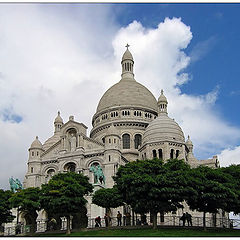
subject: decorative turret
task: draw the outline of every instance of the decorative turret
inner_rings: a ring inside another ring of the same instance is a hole
[[[161,94],[158,100],[158,115],[163,114],[161,113],[167,114],[167,106],[168,102],[166,97],[164,96],[163,91],[164,90],[161,90]]]
[[[108,149],[119,149],[120,145],[120,136],[119,136],[120,134],[114,125],[112,124],[108,129],[105,136],[105,148]]]
[[[193,144],[191,140],[190,141],[190,137],[188,134],[188,140],[187,138],[186,144],[189,150],[189,152],[192,152],[193,150]]]
[[[127,49],[123,55],[121,63],[122,65],[122,81],[123,79],[125,80],[134,79],[133,68],[134,63],[133,58],[131,53],[128,49],[129,46],[131,46],[127,44],[126,47]]]
[[[58,115],[55,119],[54,123],[55,129],[55,133],[60,131],[61,128],[63,124],[63,120],[60,115],[60,111],[58,111]]]
[[[111,176],[115,176],[119,165],[120,165],[121,158],[120,145],[120,133],[117,129],[113,124],[111,124],[106,133],[105,138],[105,150],[104,154],[105,162],[105,173],[108,173],[110,177]],[[113,187],[114,183],[112,178],[107,178],[106,181],[106,187],[109,188]]]
[[[41,152],[42,154],[43,148],[42,144],[39,140],[37,135],[36,138],[32,143],[29,149],[29,159],[39,159],[40,157]]]
[[[43,152],[43,147],[41,142],[39,140],[37,135],[36,138],[32,143],[29,149],[28,169],[26,176],[25,175],[24,186],[25,188],[32,187],[40,187],[41,183],[40,182],[40,178],[41,160],[41,155]]]

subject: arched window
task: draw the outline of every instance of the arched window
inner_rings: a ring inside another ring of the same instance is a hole
[[[124,134],[122,137],[123,145],[123,149],[130,149],[130,135],[128,134]]]
[[[69,162],[71,163],[67,163],[64,167],[64,170],[70,172],[75,172],[76,168],[76,164],[72,162]]]
[[[170,159],[173,159],[174,157],[174,149],[171,149],[170,155]]]
[[[176,158],[178,158],[179,154],[179,150],[176,150]]]
[[[136,134],[134,140],[135,145],[135,149],[139,149],[138,148],[142,143],[142,136],[140,134]]]
[[[156,150],[151,151],[153,152],[153,158],[157,158],[157,155]]]
[[[162,149],[159,149],[158,151],[159,159],[162,159],[163,157]]]

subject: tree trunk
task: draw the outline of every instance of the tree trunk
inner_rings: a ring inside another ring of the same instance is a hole
[[[206,231],[206,212],[204,210],[203,215],[203,223],[204,231]]]
[[[153,212],[152,215],[153,213],[153,229],[157,229],[157,212]]]
[[[70,223],[70,215],[69,215],[65,218],[67,218],[67,229],[66,234],[71,234]]]

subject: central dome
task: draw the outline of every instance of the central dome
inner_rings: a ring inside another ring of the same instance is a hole
[[[155,98],[151,92],[145,87],[141,84],[132,79],[130,80],[122,80],[117,83],[107,90],[100,100],[100,101],[97,108],[97,112],[108,109],[112,108],[117,107],[127,106],[142,107],[153,110],[153,111],[157,111],[157,102]]]

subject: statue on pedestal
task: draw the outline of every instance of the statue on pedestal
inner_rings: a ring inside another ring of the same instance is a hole
[[[70,145],[70,151],[75,151],[76,149],[76,138],[73,133],[72,135],[71,133],[70,141],[69,139]]]
[[[16,192],[18,190],[23,189],[22,183],[21,183],[19,179],[15,179],[15,181],[13,177],[12,177],[10,178],[9,179],[10,188],[12,192]]]

